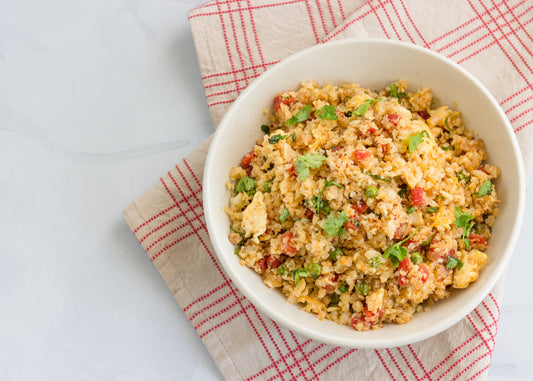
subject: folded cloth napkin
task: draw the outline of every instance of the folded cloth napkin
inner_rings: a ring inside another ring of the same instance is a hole
[[[206,141],[124,211],[124,217],[206,346],[226,379],[334,380],[343,379],[482,379],[486,377],[495,343],[503,279],[475,310],[456,325],[432,338],[406,346],[379,350],[355,350],[332,346],[302,337],[282,327],[259,312],[239,291],[221,269],[208,236],[201,202],[203,165],[210,141]],[[497,99],[509,118],[520,143],[527,169],[531,158],[533,111],[531,104],[533,97],[533,4],[527,0],[469,0],[465,1],[417,0],[213,0],[189,12],[189,16],[208,104],[215,127],[232,102],[251,81],[278,61],[299,50],[326,41],[351,37],[375,37],[408,41],[435,51],[457,62],[480,80]]]

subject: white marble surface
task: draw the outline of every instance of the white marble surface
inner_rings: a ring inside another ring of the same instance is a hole
[[[0,380],[221,380],[220,373],[164,283],[123,221],[120,211],[157,180],[159,176],[213,132],[205,100],[186,13],[203,0],[102,0],[80,1],[56,0],[0,0],[0,234],[3,244],[0,259]],[[533,339],[530,323],[533,319],[533,295],[527,282],[532,266],[533,202],[530,191],[523,234],[509,269],[496,348],[488,378],[492,380],[521,380],[533,378],[529,346]]]

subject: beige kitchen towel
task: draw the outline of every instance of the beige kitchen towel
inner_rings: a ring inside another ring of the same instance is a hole
[[[305,338],[283,328],[260,313],[238,290],[221,268],[209,240],[201,202],[203,165],[210,141],[206,141],[188,157],[171,169],[151,188],[124,211],[125,219],[160,273],[212,356],[224,377],[229,380],[317,380],[361,379],[450,380],[485,379],[490,365],[500,313],[502,281],[474,311],[454,326],[431,339],[405,346],[380,350],[358,350],[336,347]],[[251,81],[278,61],[299,50],[326,41],[350,37],[374,37],[402,40],[429,48],[457,62],[480,80],[497,99],[509,118],[523,150],[527,169],[530,163],[533,83],[533,4],[529,1],[449,0],[373,0],[369,1],[327,0],[213,0],[193,10],[189,14],[208,104],[215,126],[232,102]]]

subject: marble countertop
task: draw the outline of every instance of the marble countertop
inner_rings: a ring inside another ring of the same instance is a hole
[[[168,0],[18,1],[0,0],[0,228],[3,244],[0,268],[0,380],[209,380],[223,378],[175,300],[123,220],[121,211],[213,132],[204,94],[186,12],[204,0]],[[529,183],[526,217],[521,237],[508,272],[496,347],[489,375],[490,380],[521,380],[533,378],[529,347],[533,334],[528,328],[533,318],[533,294],[523,288],[533,262],[529,237],[533,232],[532,179]]]

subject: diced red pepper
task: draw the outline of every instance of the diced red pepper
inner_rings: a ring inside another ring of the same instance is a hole
[[[423,264],[420,264],[418,268],[422,275],[421,278],[422,282],[426,282],[429,277],[430,273],[430,272],[427,266]]]
[[[407,248],[409,251],[413,251],[419,249],[421,245],[421,242],[417,241],[412,238],[409,238],[404,244],[403,246]]]
[[[359,149],[358,149],[353,152],[353,154],[354,156],[357,161],[362,161],[367,159],[371,156],[371,152],[367,150]]]
[[[296,100],[295,98],[289,97],[284,97],[280,95],[278,95],[278,96],[274,98],[274,106],[276,114],[279,111],[281,104],[289,105],[295,102]]]
[[[332,150],[330,151],[335,152],[343,148],[343,146],[337,145],[336,145],[330,149]]]
[[[258,264],[260,271],[265,271],[267,268],[267,264],[266,259],[268,259],[264,257],[258,261]]]
[[[389,114],[388,113],[387,118],[392,125],[396,127],[397,126],[400,119],[400,116],[396,114],[392,113],[394,114]]]
[[[385,155],[389,152],[390,148],[390,146],[387,142],[386,144],[382,144],[380,147],[381,152],[384,156]]]
[[[304,215],[307,219],[312,220],[314,215],[314,212],[310,209],[307,208],[304,213]]]
[[[360,228],[354,223],[350,221],[348,223],[347,221],[344,225],[346,229],[353,230],[355,231],[356,230]]]
[[[283,262],[282,258],[281,258],[278,256],[271,255],[265,258],[269,269],[277,269]]]
[[[409,280],[407,274],[409,271],[409,267],[411,266],[411,262],[409,256],[403,260],[399,262],[398,269],[399,273],[398,278],[398,284],[401,286],[405,286],[409,284]]]
[[[419,110],[418,115],[421,117],[425,120],[426,120],[431,116],[424,110],[421,111],[420,112]]]
[[[293,233],[291,232],[286,232],[281,235],[281,240],[282,250],[284,253],[289,255],[294,254],[298,251],[292,244]]]
[[[368,206],[364,200],[360,200],[353,204],[352,203],[352,207],[357,213],[362,214],[367,210]]]
[[[468,240],[472,243],[476,243],[484,245],[487,245],[487,241],[485,237],[484,236],[472,233],[468,236]]]
[[[250,153],[245,154],[241,160],[241,164],[242,168],[246,169],[250,167],[251,165],[251,161],[256,157],[256,153],[254,151],[248,152]]]
[[[288,171],[290,175],[296,176],[297,175],[297,171],[296,171],[294,163],[290,166],[292,167],[289,167]]]
[[[406,223],[400,223],[400,224],[396,230],[393,237],[394,240],[399,240],[403,239],[407,232],[408,228],[408,224]]]
[[[366,319],[362,316],[360,316],[352,318],[350,322],[353,329],[356,329],[356,325],[361,322],[364,322],[365,320]]]
[[[338,280],[339,276],[339,275],[335,273],[336,274],[333,274],[330,278],[331,282],[336,282]]]
[[[371,127],[367,129],[367,133],[371,135],[374,135],[376,132],[378,130],[372,127]]]
[[[426,202],[426,196],[424,188],[416,187],[412,189],[412,199],[413,205],[417,206],[424,205]]]

